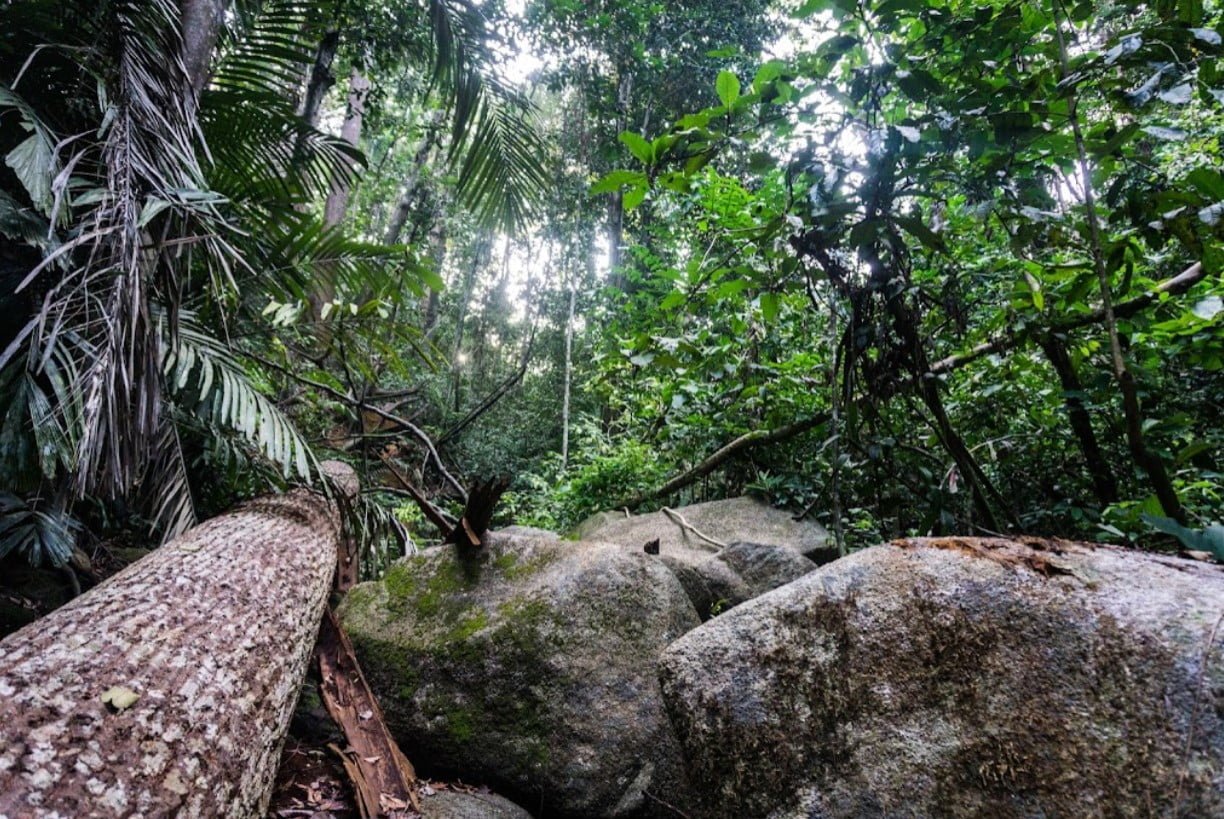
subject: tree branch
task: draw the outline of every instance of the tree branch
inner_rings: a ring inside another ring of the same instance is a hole
[[[785,441],[827,422],[830,416],[826,413],[819,413],[772,430],[754,430],[739,437],[724,446],[689,470],[673,478],[658,488],[644,492],[637,493],[624,502],[615,504],[615,508],[635,509],[649,500],[664,497],[684,488],[713,471],[719,466],[737,454],[762,445]]]
[[[1035,328],[1018,333],[1000,336],[976,346],[967,352],[949,356],[933,364],[924,377],[943,375],[985,356],[1011,350],[1033,340],[1036,335],[1046,333],[1062,333],[1105,321],[1106,315],[1103,306],[1080,317],[1043,328]],[[1201,262],[1196,262],[1180,274],[1162,282],[1147,293],[1114,306],[1114,317],[1129,317],[1145,309],[1157,301],[1163,294],[1181,295],[1204,278],[1207,273]]]
[[[249,357],[284,374],[298,382],[316,389],[340,401],[356,408],[358,412],[368,410],[408,431],[421,442],[428,452],[428,458],[433,461],[438,472],[466,503],[467,493],[463,487],[445,467],[432,440],[424,431],[406,419],[375,406],[367,404],[328,385],[298,374],[288,368],[254,353],[247,352]]]

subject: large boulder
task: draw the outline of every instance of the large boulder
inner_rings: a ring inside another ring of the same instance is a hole
[[[791,582],[817,569],[817,563],[784,545],[742,542],[733,543],[713,554],[670,554],[661,556],[661,560],[679,579],[700,617],[705,620],[748,600]]]
[[[1192,561],[1081,544],[1034,540],[943,539],[902,541],[865,550],[743,605],[687,634],[664,652],[659,665],[664,697],[701,801],[689,814],[709,817],[1042,816],[1224,816],[1224,570]]]
[[[770,590],[786,584],[836,558],[837,553],[826,530],[815,522],[795,521],[790,514],[750,497],[737,497],[634,516],[621,512],[601,512],[583,521],[573,532],[582,538],[610,542],[638,551],[648,548],[678,577],[703,620]]]
[[[397,739],[417,764],[487,783],[533,807],[543,805],[550,816],[613,817],[651,815],[657,803],[647,796],[684,793],[679,752],[664,713],[655,670],[658,653],[700,622],[678,580],[655,558],[614,545],[493,534],[484,554],[474,562],[460,561],[451,547],[436,548],[394,565],[382,582],[361,584],[349,592],[338,612]]]
[[[422,819],[533,819],[529,812],[503,797],[490,793],[481,793],[446,790],[437,790],[420,797]]]
[[[772,544],[792,550],[819,563],[829,562],[837,555],[826,530],[816,522],[794,520],[792,515],[751,497],[739,497],[633,516],[620,512],[601,512],[580,523],[574,531],[581,539],[604,541],[638,549],[655,540],[659,541],[661,555],[687,557],[695,554],[712,553],[723,547],[702,538],[693,529],[725,545],[739,541]]]

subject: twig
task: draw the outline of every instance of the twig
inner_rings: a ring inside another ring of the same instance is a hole
[[[721,549],[727,548],[727,544],[711,537],[703,533],[690,524],[680,513],[675,510],[668,507],[662,507],[662,511],[674,520],[681,527],[690,531],[700,539],[705,541]]]
[[[678,816],[684,819],[692,819],[689,815],[676,806],[652,794],[647,790],[643,789],[642,792],[643,795],[657,804],[669,810]]]

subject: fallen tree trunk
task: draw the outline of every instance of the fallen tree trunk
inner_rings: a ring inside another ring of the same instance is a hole
[[[261,816],[268,802],[283,740],[310,657],[336,567],[340,530],[337,508],[314,492],[302,490],[257,500],[196,527],[71,603],[0,641],[0,816]],[[350,469],[341,478],[345,492],[356,488]]]

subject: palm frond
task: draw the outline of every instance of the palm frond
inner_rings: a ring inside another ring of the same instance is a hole
[[[209,422],[238,434],[254,449],[278,466],[286,478],[293,476],[309,481],[318,468],[313,453],[294,425],[271,400],[257,389],[231,350],[222,342],[199,327],[185,314],[182,318],[176,339],[171,340],[164,318],[157,321],[164,352],[161,365],[168,393],[178,402]]]
[[[32,505],[25,500],[9,493],[0,493],[0,560],[11,553],[23,554],[31,564],[37,566],[47,562],[54,566],[64,566],[70,559],[75,542],[75,533],[80,524],[62,510],[45,510]]]
[[[145,505],[151,512],[151,519],[155,528],[162,533],[162,543],[168,542],[189,529],[199,521],[187,467],[174,412],[163,414],[161,434],[143,481],[146,498]]]
[[[298,299],[318,287],[320,281],[325,281],[333,292],[356,299],[361,293],[376,297],[397,298],[405,288],[419,296],[423,294],[421,262],[410,248],[370,243],[354,239],[339,227],[326,225],[314,215],[296,213],[267,225],[259,249],[262,265],[274,275],[266,284],[270,288],[281,287],[289,289]]]
[[[471,130],[452,145],[452,162],[458,169],[457,192],[461,200],[481,222],[511,231],[520,230],[527,224],[547,188],[548,180],[539,157],[540,139],[531,119],[532,111],[528,103],[516,97],[496,97],[486,93],[478,97],[475,112],[470,116]]]
[[[209,180],[234,200],[285,207],[305,205],[316,195],[326,195],[334,184],[348,184],[364,160],[363,155],[339,138],[321,132],[299,117],[291,100],[303,78],[302,70],[314,57],[309,45],[321,29],[319,4],[297,0],[271,0],[267,2],[241,4],[220,51],[210,87],[201,99],[201,121],[214,159],[209,168]]]

